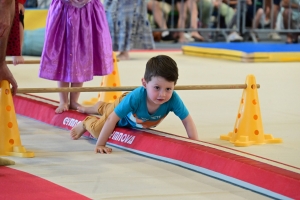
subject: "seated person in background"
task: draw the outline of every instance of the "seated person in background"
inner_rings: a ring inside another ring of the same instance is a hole
[[[111,153],[112,149],[106,146],[106,143],[116,126],[148,129],[156,126],[167,116],[169,112],[172,112],[180,118],[186,130],[188,137],[195,140],[198,140],[198,134],[192,118],[178,94],[174,90],[178,77],[178,68],[176,62],[168,56],[164,55],[159,55],[152,58],[147,62],[144,76],[142,79],[142,86],[137,88],[129,93],[125,93],[118,98],[114,103],[108,103],[100,101],[91,107],[78,106],[78,111],[83,113],[94,114],[98,114],[103,115],[99,118],[93,116],[89,116],[79,123],[72,129],[70,134],[73,139],[77,139],[81,137],[84,132],[89,131],[93,137],[98,138],[95,149],[95,153]]]
[[[200,13],[200,18],[202,26],[202,28],[211,27],[210,22],[211,24],[211,17],[214,16],[218,19],[213,20],[215,21],[214,22],[220,25],[221,21],[221,17],[225,19],[225,26],[228,28],[233,28],[234,23],[232,26],[230,25],[234,17],[235,13],[235,4],[237,4],[237,1],[233,0],[229,1],[225,0],[224,1],[220,0],[199,0],[198,5],[198,9]],[[242,41],[243,39],[238,33],[234,32],[232,32],[228,37],[229,39],[227,40],[232,41]],[[216,15],[212,14],[216,13]]]
[[[188,12],[189,11],[191,15],[190,27],[194,29],[198,29],[198,11],[197,7],[196,0],[174,0],[174,5],[172,5],[172,0],[156,0],[161,3],[163,2],[172,8],[170,9],[178,11],[178,18],[177,27],[175,28],[182,29],[186,28],[187,11]],[[172,36],[176,41],[182,43],[188,42],[190,41],[186,39],[184,31],[177,31],[179,32],[175,32]],[[196,31],[191,31],[190,35],[193,40],[196,41],[204,41],[204,38],[200,35],[198,31],[194,30]],[[153,6],[152,4],[152,10],[150,7],[150,9],[155,15],[155,11],[153,10]],[[168,16],[172,18],[171,20],[175,19],[174,18],[171,13],[171,16]],[[158,18],[162,16],[161,12],[157,18]],[[163,24],[160,28],[164,27],[164,25]],[[156,21],[158,24],[159,26],[159,22]],[[174,27],[170,27],[168,28],[172,28]],[[164,37],[164,35],[161,36]]]
[[[193,29],[198,29],[198,8],[197,4],[198,0],[187,0],[186,3],[185,3],[190,14],[190,27]],[[204,39],[197,30],[194,30],[190,32],[190,36],[195,40],[193,41],[200,42],[204,41]]]
[[[246,21],[246,27],[251,27],[252,29],[252,31],[251,32],[255,34],[256,40],[259,40],[258,36],[255,32],[255,28],[256,29],[259,27],[261,19],[264,13],[263,6],[263,0],[249,0],[245,1],[247,2]],[[254,4],[255,3],[257,4]]]
[[[264,13],[263,9],[262,8],[263,3],[262,0],[246,0],[246,6],[247,4],[246,11],[246,20],[245,24],[246,28],[251,28],[252,37],[256,37],[253,39],[258,40],[259,40],[258,36],[254,33],[255,31],[255,29],[257,29],[260,23],[260,20]],[[234,15],[230,25],[229,28],[232,28],[237,22],[237,13],[234,14],[236,15]],[[232,32],[229,36],[229,41],[231,36],[235,36],[239,34],[236,32]],[[240,17],[240,29],[242,28],[242,24],[243,20],[241,16]],[[254,2],[256,2],[255,6],[254,3]]]
[[[297,29],[299,30],[299,32],[289,33],[287,34],[287,38],[286,43],[290,44],[291,43],[298,43],[298,37],[300,33],[299,27],[300,29],[300,0],[283,0],[282,3],[282,7],[284,8],[283,15],[282,13],[283,18],[284,28],[289,30],[290,29]]]
[[[264,13],[265,11],[265,17],[264,26],[268,26],[269,25],[271,29],[275,30],[277,22],[278,14],[280,11],[280,6],[281,0],[265,0],[265,8]],[[281,38],[279,34],[277,32],[273,31],[268,35],[270,39],[275,40],[281,40]]]
[[[157,24],[159,28],[163,30],[161,33],[161,38],[163,41],[167,41],[174,40],[173,36],[172,35],[168,29],[165,17],[165,15],[168,15],[170,11],[170,6],[168,5],[160,5],[163,3],[156,0],[149,0],[147,4],[147,10],[151,12],[154,18],[155,23]],[[167,13],[164,12],[166,11]]]

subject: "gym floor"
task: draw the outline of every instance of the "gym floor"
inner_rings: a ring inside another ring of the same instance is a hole
[[[178,63],[180,77],[177,85],[209,85],[232,84],[244,84],[248,74],[252,74],[256,77],[256,81],[261,87],[258,92],[263,127],[266,134],[271,134],[276,138],[281,138],[284,142],[277,144],[254,145],[247,147],[236,147],[228,141],[220,140],[220,135],[227,134],[233,130],[243,90],[200,90],[178,91],[194,120],[196,124],[200,140],[218,145],[221,150],[228,151],[298,173],[300,173],[300,103],[300,81],[299,76],[300,72],[299,63],[244,63],[222,60],[186,56],[179,50],[170,50],[142,51],[132,51],[130,60],[118,62],[121,86],[140,86],[147,60],[152,57],[161,54],[169,55]],[[268,197],[226,182],[174,165],[135,154],[113,147],[113,153],[109,155],[93,154],[95,141],[82,138],[76,141],[70,139],[69,131],[60,129],[23,116],[17,115],[22,143],[28,150],[36,152],[34,158],[7,157],[17,163],[9,167],[35,175],[69,189],[92,199],[258,199],[270,199]],[[57,87],[56,82],[38,78],[39,64],[34,64],[29,65],[10,66],[20,88],[49,87]],[[180,120],[171,112],[167,118],[155,129],[186,137],[185,130]],[[81,92],[79,103],[98,96],[97,92]],[[93,81],[85,83],[86,87],[99,87],[102,77],[95,77]],[[44,93],[35,95],[58,101],[58,93]],[[25,57],[26,60],[39,59],[39,57]]]

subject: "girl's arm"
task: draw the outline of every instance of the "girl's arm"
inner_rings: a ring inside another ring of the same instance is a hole
[[[192,118],[189,114],[183,121],[182,119],[182,122],[186,130],[187,134],[190,139],[199,140],[198,135],[196,128],[196,127]]]
[[[105,123],[101,131],[96,144],[95,152],[98,153],[111,153],[112,151],[112,149],[108,147],[105,146],[108,139],[112,133],[117,123],[120,119],[116,114],[114,111],[109,115],[109,116],[105,122]]]

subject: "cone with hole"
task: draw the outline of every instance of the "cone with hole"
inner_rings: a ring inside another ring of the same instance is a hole
[[[116,55],[114,51],[113,54],[113,71],[112,73],[108,75],[103,77],[101,83],[100,87],[115,87],[120,86],[120,81],[118,68]],[[87,100],[82,103],[85,105],[94,105],[96,102],[101,101],[108,102],[112,102],[119,97],[122,93],[123,92],[117,92],[113,91],[115,92],[99,92],[97,98],[92,98],[91,100]]]
[[[272,134],[264,134],[262,119],[260,111],[260,107],[258,97],[257,87],[255,77],[252,75],[248,75],[246,79],[247,88],[243,92],[238,112],[236,120],[234,127],[233,132],[231,132],[227,135],[221,135],[220,139],[224,140],[228,140],[236,146],[244,147],[256,144],[277,143],[281,143],[283,139],[277,138],[273,138]]]
[[[10,90],[8,81],[5,80],[1,82],[0,110],[0,155],[5,155],[23,157],[34,157],[34,153],[26,151],[25,147],[21,144],[20,134],[19,132],[18,125],[12,98],[11,90]]]

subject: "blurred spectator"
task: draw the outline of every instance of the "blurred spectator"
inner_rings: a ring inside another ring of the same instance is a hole
[[[175,15],[174,13],[178,12],[177,29],[182,29],[178,31],[173,33],[172,36],[176,41],[181,43],[190,42],[189,37],[193,41],[204,41],[204,39],[199,33],[197,30],[191,31],[190,35],[185,34],[184,30],[181,30],[187,28],[186,27],[186,23],[188,11],[189,11],[191,17],[190,26],[193,29],[198,29],[198,10],[196,2],[196,0],[156,0],[163,4],[163,7],[166,3],[168,5],[167,6],[171,8],[171,12],[170,16],[171,20],[175,21]],[[152,9],[150,8],[153,13],[153,7]],[[160,13],[159,16],[163,16]],[[158,23],[159,24],[160,23],[156,21],[156,23]],[[160,7],[162,7],[161,4]]]
[[[288,30],[291,29],[298,29],[299,31],[295,32],[288,33],[286,43],[298,43],[298,37],[300,33],[300,5],[300,0],[283,0],[282,3],[282,7],[284,8],[283,15],[284,28]]]
[[[187,0],[185,4],[187,5],[187,10],[189,11],[190,15],[190,27],[193,29],[198,29],[198,11],[197,0]],[[194,30],[190,32],[190,36],[194,39],[194,41],[200,42],[204,41],[204,38],[201,36],[197,30]]]
[[[259,40],[258,35],[254,33],[254,30],[258,28],[260,24],[260,22],[264,13],[263,6],[263,0],[249,0],[245,1],[247,2],[246,21],[246,27],[251,27],[252,29],[252,31],[251,32],[255,34],[256,40]]]
[[[143,0],[105,0],[104,5],[106,12],[106,18],[107,18],[113,45],[113,50],[119,52],[117,58],[121,60],[129,60],[129,51],[132,49],[154,49],[154,42],[151,27],[148,20],[147,11],[147,1]]]
[[[25,8],[37,8],[38,6],[38,1],[36,0],[26,0],[25,4],[24,5]]]
[[[268,27],[267,25],[269,24],[271,29],[276,29],[277,20],[278,18],[278,14],[280,10],[280,4],[281,0],[265,0],[266,9],[265,10],[265,20],[264,25],[266,25]],[[269,38],[270,38],[273,40],[281,40],[281,38],[279,34],[275,32],[273,32],[269,34]]]
[[[200,18],[202,26],[202,28],[210,27],[211,19],[212,16],[214,16],[214,20],[213,23],[218,25],[222,28],[221,22],[223,18],[225,21],[225,23],[223,28],[233,28],[234,25],[236,25],[236,21],[232,22],[234,20],[235,12],[235,6],[237,2],[237,1],[233,0],[229,1],[225,0],[226,1],[216,0],[201,0],[198,2],[198,6],[200,14]],[[232,42],[243,41],[243,38],[236,32],[231,32],[228,37],[228,41]]]
[[[185,5],[186,0],[158,0],[159,2],[163,2],[167,4],[167,5],[171,7],[172,12],[171,16],[168,16],[172,19],[170,20],[174,20],[174,16],[175,10],[178,12],[178,16],[177,27],[179,29],[184,29],[187,16],[187,8],[186,3]],[[174,31],[173,36],[177,42],[181,42],[182,43],[187,42],[189,41],[185,38],[184,31],[182,30],[181,31],[175,32]],[[172,26],[171,28],[173,28]]]
[[[170,14],[168,13],[164,13],[163,7],[167,5],[162,5],[163,2],[160,2],[156,0],[149,0],[147,4],[147,8],[153,15],[155,23],[157,24],[159,28],[163,30],[161,33],[161,38],[163,41],[167,41],[174,40],[173,36],[172,35],[168,29],[166,21],[166,15]],[[169,11],[170,13],[170,8],[169,8],[167,12]]]
[[[262,0],[246,0],[246,19],[245,24],[246,28],[251,28],[250,35],[251,33],[252,39],[253,40],[259,40],[258,34],[254,33],[254,30],[258,28],[260,24],[261,19],[264,13],[263,8],[262,9],[263,4]],[[237,23],[237,13],[235,13],[235,16],[234,16],[230,26],[229,28],[230,28],[235,24]],[[240,33],[242,30],[242,24],[243,20],[242,15],[240,15]],[[233,34],[236,38],[238,33],[236,32],[234,32],[229,35],[229,40],[231,40],[231,38],[230,38]]]

